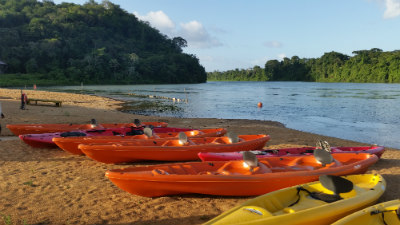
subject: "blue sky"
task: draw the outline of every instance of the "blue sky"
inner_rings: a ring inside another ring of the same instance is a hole
[[[149,22],[151,26],[158,29],[162,33],[170,37],[180,36],[187,40],[189,46],[184,48],[184,52],[196,55],[208,72],[216,70],[223,71],[236,68],[243,69],[251,68],[256,65],[264,67],[266,61],[273,59],[281,60],[284,56],[290,58],[295,55],[301,58],[316,58],[321,56],[326,52],[336,51],[351,56],[353,51],[379,48],[385,51],[400,50],[400,0],[254,0],[110,0],[131,14],[135,14],[139,19]],[[54,0],[55,3],[68,2],[83,4],[88,1],[82,0]]]

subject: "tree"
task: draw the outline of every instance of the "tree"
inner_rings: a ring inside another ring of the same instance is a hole
[[[174,47],[175,45],[177,49],[180,50],[181,53],[182,49],[182,48],[187,47],[187,41],[181,37],[174,37],[172,40]]]
[[[115,83],[138,82],[205,82],[206,74],[196,56],[184,54],[181,49],[187,46],[186,40],[180,37],[169,38],[150,26],[145,22],[139,21],[134,15],[127,12],[111,2],[106,0],[100,4],[93,0],[90,0],[83,5],[68,3],[55,4],[50,0],[39,1],[35,0],[8,1],[0,0],[0,59],[7,62],[9,66],[8,72],[15,73],[25,73],[29,72],[42,73],[44,77],[50,77],[65,80],[70,79],[71,84],[78,81],[89,83],[104,83],[111,82]],[[158,74],[154,74],[154,81],[145,72],[155,69],[147,69],[150,63],[158,69]],[[164,70],[170,74],[165,79],[160,79]],[[141,63],[147,64],[142,66],[142,70],[138,70]],[[60,77],[61,73],[67,77]],[[51,73],[55,76],[46,76]],[[158,65],[153,65],[155,61]]]

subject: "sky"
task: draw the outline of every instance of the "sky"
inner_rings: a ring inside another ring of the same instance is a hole
[[[316,58],[321,57],[324,53],[333,51],[352,56],[352,51],[379,48],[385,51],[400,50],[400,0],[109,0],[128,12],[134,14],[139,20],[148,21],[150,25],[169,37],[183,37],[189,45],[182,50],[186,53],[196,55],[207,72],[237,69],[247,69],[256,66],[264,67],[268,60],[281,60],[285,57]],[[78,4],[84,4],[87,0],[54,0],[54,3],[71,2]]]

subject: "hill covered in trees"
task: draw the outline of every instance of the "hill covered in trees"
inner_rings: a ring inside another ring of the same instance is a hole
[[[319,58],[313,58],[309,59],[296,56],[290,58],[285,58],[281,61],[275,60],[270,60],[266,62],[264,69],[258,66],[251,69],[239,69],[222,72],[216,71],[208,73],[208,80],[254,81],[306,81],[329,82],[369,82],[392,83],[400,83],[400,51],[383,52],[382,49],[374,48],[369,50],[354,51],[352,57],[336,52],[332,52],[326,53]]]
[[[169,38],[150,26],[147,22],[140,21],[134,16],[109,1],[104,1],[100,4],[92,0],[82,5],[68,3],[56,4],[49,0],[20,0],[16,1],[0,0],[0,60],[7,64],[6,74],[0,75],[0,86],[14,85],[23,79],[21,84],[41,83],[52,84],[101,84],[172,83],[200,83],[206,81],[206,73],[204,67],[199,64],[198,58],[193,55],[183,53],[181,48],[186,47],[186,40],[180,37]]]

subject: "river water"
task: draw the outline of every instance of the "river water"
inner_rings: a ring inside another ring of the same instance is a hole
[[[154,85],[123,85],[89,86],[71,86],[40,88],[55,91],[62,91],[91,94],[109,97],[126,101],[126,108],[129,112],[141,114],[190,118],[213,118],[271,120],[283,123],[286,127],[319,134],[400,149],[399,117],[400,111],[400,84],[342,83],[289,82],[209,82],[202,84]],[[264,103],[262,108],[257,107],[258,102]],[[171,98],[176,98],[174,102]]]

